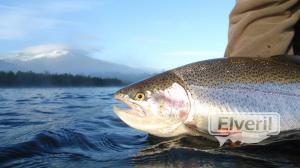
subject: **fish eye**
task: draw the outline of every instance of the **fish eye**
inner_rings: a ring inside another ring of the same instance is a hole
[[[145,98],[145,94],[140,92],[135,95],[135,100],[139,101],[143,101]]]

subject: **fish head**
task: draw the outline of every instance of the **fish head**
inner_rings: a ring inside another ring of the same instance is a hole
[[[114,109],[115,113],[127,124],[132,127],[159,137],[170,137],[188,133],[183,123],[187,119],[190,109],[190,103],[188,94],[183,82],[176,75],[169,72],[166,72],[129,86],[120,90],[115,93],[114,98],[126,104],[129,108],[123,109],[115,106]]]

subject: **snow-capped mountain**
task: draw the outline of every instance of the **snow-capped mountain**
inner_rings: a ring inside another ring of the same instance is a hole
[[[71,49],[69,47],[62,45],[40,45],[36,46],[27,48],[22,51],[15,53],[15,55],[11,56],[10,59],[13,60],[28,61],[37,59],[42,58],[54,58],[64,56],[68,54],[69,54]]]
[[[125,81],[132,82],[149,76],[149,74],[143,70],[139,69],[135,69],[124,65],[104,61],[89,57],[87,52],[83,50],[73,49],[65,46],[57,45],[42,45],[25,49],[1,60],[0,61],[0,71],[31,71],[39,73],[47,72],[50,73],[65,73],[87,75],[112,78],[113,77],[118,78]]]

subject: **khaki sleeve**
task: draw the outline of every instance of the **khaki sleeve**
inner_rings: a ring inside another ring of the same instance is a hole
[[[229,22],[229,28],[228,43],[225,54],[226,57],[268,57],[276,55],[289,54],[293,54],[292,43],[295,32],[294,28],[300,16],[299,4],[299,0],[237,0],[235,6],[230,15]]]

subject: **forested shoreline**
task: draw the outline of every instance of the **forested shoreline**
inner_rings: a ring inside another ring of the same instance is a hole
[[[42,87],[73,87],[96,86],[117,86],[124,85],[124,84],[121,80],[114,78],[103,78],[87,76],[82,75],[62,74],[37,73],[31,72],[8,72],[0,71],[0,87],[35,87],[33,86]]]

